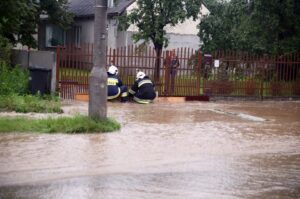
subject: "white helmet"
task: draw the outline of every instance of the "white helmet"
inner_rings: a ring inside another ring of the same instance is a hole
[[[145,73],[140,71],[140,72],[137,73],[136,78],[137,79],[142,79],[146,76]]]
[[[112,65],[111,65],[108,70],[108,74],[109,73],[113,75],[117,75],[118,73],[118,68],[116,66]]]

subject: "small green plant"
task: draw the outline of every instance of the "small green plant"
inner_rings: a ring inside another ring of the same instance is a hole
[[[64,117],[41,119],[33,119],[22,117],[0,117],[0,133],[17,132],[30,132],[51,133],[96,133],[111,132],[120,129],[120,124],[116,121],[112,119],[108,119],[100,120],[92,119],[86,116],[78,115],[74,117]]]
[[[54,96],[50,96],[44,95],[45,96],[37,95],[29,95],[28,84],[29,86],[29,73],[28,71],[17,66],[12,68],[8,66],[5,62],[0,63],[0,111],[13,111],[26,113],[27,112],[54,113],[52,112],[61,113],[62,111],[60,107],[60,101],[58,97]]]
[[[0,63],[0,95],[8,95],[13,93],[23,95],[23,94],[27,94],[29,92],[28,88],[29,82],[29,73],[28,71],[17,66],[12,68],[8,66],[5,62],[1,62],[3,63]]]

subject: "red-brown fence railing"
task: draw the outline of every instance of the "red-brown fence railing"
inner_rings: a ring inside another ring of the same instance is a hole
[[[279,56],[260,56],[247,53],[229,51],[225,52],[216,52],[212,54],[212,60],[220,60],[220,67],[213,67],[214,63],[210,63],[209,78],[204,78],[204,87],[209,89],[210,94],[214,95],[233,96],[254,96],[263,98],[264,97],[287,97],[300,96],[300,53],[295,53]],[[203,63],[201,67],[205,69],[205,63]]]
[[[300,96],[300,53],[295,53],[277,57],[250,55],[252,54],[231,51],[223,52],[215,52],[209,55],[204,55],[190,48],[180,48],[169,51],[164,50],[160,53],[158,59],[155,51],[152,47],[144,46],[142,47],[133,45],[116,49],[107,48],[107,67],[112,63],[119,67],[119,74],[124,84],[130,87],[134,82],[137,71],[141,70],[145,72],[151,79],[155,80],[156,88],[160,96],[199,96],[203,95],[218,96],[231,96],[254,97],[260,98],[265,97],[285,97]],[[88,93],[88,77],[93,65],[93,44],[82,44],[80,48],[73,45],[57,48],[57,80],[58,84],[57,88],[62,98],[74,99],[74,96],[79,93]],[[172,68],[172,57],[173,53],[177,57],[178,65],[176,69]]]

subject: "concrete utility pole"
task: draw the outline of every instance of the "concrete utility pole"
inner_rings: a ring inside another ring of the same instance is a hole
[[[89,117],[100,119],[107,119],[107,84],[106,61],[106,57],[107,35],[107,29],[106,31],[107,23],[107,0],[95,0],[95,9],[94,32],[94,64],[89,79]]]

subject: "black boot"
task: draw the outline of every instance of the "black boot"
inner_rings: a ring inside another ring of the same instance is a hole
[[[124,97],[121,97],[121,102],[124,103],[128,102],[128,96]]]

